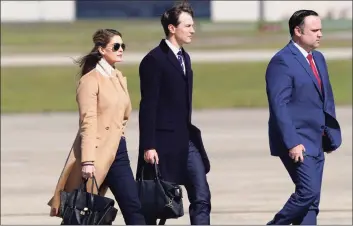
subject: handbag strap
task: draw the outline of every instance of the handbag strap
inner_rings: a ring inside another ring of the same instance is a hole
[[[94,204],[94,199],[93,190],[95,184],[96,186],[98,196],[99,194],[99,190],[97,182],[95,176],[93,176],[92,179],[91,191],[89,196],[90,196],[91,205],[93,208]],[[86,182],[87,184],[88,179]]]
[[[99,189],[98,184],[96,180],[95,176],[93,176],[92,179],[91,191],[89,197],[90,195],[91,206],[94,206],[94,200],[93,189],[94,187],[92,186],[96,185],[97,190],[97,194],[100,195],[99,193]],[[88,179],[86,179],[82,178],[82,183],[80,185],[79,189],[82,193],[82,191],[88,193],[87,190],[87,185]],[[76,209],[76,203],[78,192],[75,192],[74,201],[75,205],[74,206]]]
[[[99,187],[96,179],[94,175],[92,178],[91,193],[93,193],[93,187],[95,184],[97,191],[98,195],[100,195],[99,192]],[[86,179],[82,178],[82,182],[80,186],[80,190],[86,192],[87,192],[87,185],[88,179]]]
[[[160,173],[158,165],[157,166],[156,161],[155,159],[153,166],[154,164],[154,168],[155,178],[156,180],[160,180],[161,178],[161,173]],[[144,171],[145,165],[150,164],[145,162],[142,166],[141,169],[140,176],[140,180],[144,180]]]
[[[93,186],[95,185],[97,190],[97,194],[100,195],[99,193],[99,189],[97,181],[94,175],[92,178],[91,192],[93,195]]]
[[[154,168],[156,179],[160,179],[161,178],[161,174],[159,170],[159,168],[156,162],[156,159],[154,162]]]

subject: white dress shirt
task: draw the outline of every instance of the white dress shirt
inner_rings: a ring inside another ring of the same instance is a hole
[[[308,52],[292,40],[293,44],[298,48],[301,53],[302,53],[306,60],[309,64],[310,66],[310,63],[308,59],[307,60],[307,56],[309,55],[310,52],[311,55],[312,53],[311,51],[308,53]],[[313,57],[313,61],[315,66],[316,68],[316,66],[314,58]]]
[[[167,44],[172,51],[176,57],[179,63],[178,56],[178,52],[182,50],[179,47],[179,49],[170,42],[169,40],[165,39],[166,44]],[[185,66],[184,57],[182,57],[182,63],[183,61],[182,65],[184,74],[185,74]]]

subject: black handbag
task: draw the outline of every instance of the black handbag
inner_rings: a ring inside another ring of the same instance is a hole
[[[160,219],[159,226],[165,224],[166,219],[178,218],[184,216],[182,187],[177,184],[163,180],[159,171],[158,167],[156,163],[154,163],[154,168],[155,174],[153,179],[149,180],[144,180],[144,166],[142,166],[141,173],[141,177],[137,181],[138,192],[144,216],[150,218]]]
[[[60,197],[61,201],[59,212],[60,216],[62,219],[62,225],[111,225],[115,219],[118,211],[114,206],[114,200],[100,195],[93,194],[93,187],[95,183],[98,192],[98,186],[95,177],[93,177],[92,182],[91,193],[87,192],[87,180],[84,180],[81,184],[79,188],[71,192],[61,191]]]

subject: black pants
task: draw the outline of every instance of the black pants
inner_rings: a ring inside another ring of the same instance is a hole
[[[189,145],[188,162],[187,162],[188,182],[185,186],[190,204],[189,208],[190,222],[191,225],[210,225],[211,198],[211,195],[202,159],[200,154],[196,147],[190,141]],[[157,223],[157,219],[153,219],[146,216],[146,223],[149,225],[154,225]]]
[[[144,225],[145,221],[144,217],[141,211],[141,204],[139,198],[135,180],[130,166],[130,162],[127,150],[126,142],[125,137],[122,137],[119,145],[115,159],[109,170],[109,171],[106,177],[106,181],[117,202],[119,206],[124,219],[126,225]]]

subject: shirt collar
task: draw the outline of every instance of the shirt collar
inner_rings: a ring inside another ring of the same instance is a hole
[[[97,63],[96,69],[104,76],[112,76],[112,72],[115,70],[104,58],[100,58],[102,59]]]
[[[292,40],[291,39],[292,42],[299,50],[303,55],[306,59],[308,55],[313,53],[310,51],[309,53],[296,43]]]
[[[165,39],[165,41],[166,43],[176,56],[177,56],[178,52],[182,49],[179,49],[170,42],[169,40]]]

